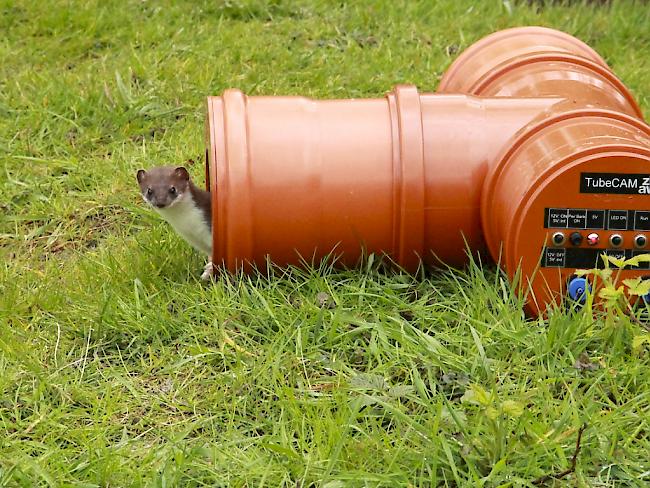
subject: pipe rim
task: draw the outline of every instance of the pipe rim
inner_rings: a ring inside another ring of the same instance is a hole
[[[219,108],[212,102],[213,135],[211,151],[214,156],[211,171],[211,195],[213,215],[213,243],[212,258],[215,265],[224,265],[231,273],[252,266],[253,248],[252,204],[250,196],[251,188],[248,130],[247,96],[238,89],[227,89],[220,98]],[[234,248],[238,252],[233,254]]]
[[[453,80],[457,74],[478,52],[491,45],[499,41],[509,38],[530,35],[546,35],[567,42],[577,48],[580,53],[584,53],[584,57],[593,61],[607,68],[608,66],[602,57],[592,48],[587,44],[572,35],[562,31],[541,26],[525,26],[523,27],[517,27],[501,30],[486,36],[478,40],[465,49],[451,64],[444,74],[441,80],[437,91],[442,91],[446,90],[451,80]]]
[[[540,51],[540,52],[523,55],[513,59],[508,60],[478,79],[467,92],[476,96],[483,96],[483,92],[489,88],[491,84],[504,75],[518,68],[525,66],[539,63],[560,62],[565,62],[575,64],[586,68],[593,71],[604,78],[616,88],[618,92],[622,95],[635,112],[639,119],[643,120],[643,114],[638,104],[625,84],[608,68],[602,66],[586,58],[570,54]]]
[[[394,218],[399,219],[393,229],[397,231],[394,239],[397,265],[410,271],[416,269],[424,252],[424,203],[425,199],[424,176],[424,167],[423,128],[420,96],[415,85],[396,85],[389,96],[389,108],[393,122],[392,126],[398,130],[393,136],[393,143],[398,145],[398,150],[392,154],[398,156],[398,160],[394,167],[400,170],[394,173],[398,178],[398,183],[394,182],[394,195],[397,205],[394,204]]]
[[[208,143],[206,165],[206,172],[207,174],[206,185],[211,194],[211,209],[212,221],[211,225],[212,233],[212,252],[211,259],[214,265],[220,265],[225,262],[225,258],[220,251],[222,247],[220,240],[223,234],[221,230],[222,219],[220,219],[219,212],[220,205],[219,200],[220,195],[217,191],[217,182],[222,181],[222,175],[218,175],[218,172],[223,171],[217,161],[224,159],[224,155],[218,154],[223,148],[217,142],[217,133],[219,124],[216,115],[219,111],[216,107],[223,104],[221,97],[216,97],[210,96],[207,100],[207,112],[206,116],[207,124],[206,133]],[[221,132],[223,135],[223,128],[221,127]]]

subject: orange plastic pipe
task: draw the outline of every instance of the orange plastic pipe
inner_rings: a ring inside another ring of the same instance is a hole
[[[632,95],[593,50],[572,36],[549,29],[532,27],[506,30],[487,37],[465,51],[447,71],[436,94],[420,94],[413,86],[398,86],[383,99],[317,101],[301,97],[248,97],[237,90],[228,90],[220,97],[207,98],[207,185],[212,191],[213,262],[232,270],[264,265],[268,258],[279,266],[317,260],[334,251],[343,264],[355,264],[363,251],[386,254],[407,270],[415,270],[419,263],[461,265],[467,261],[467,248],[479,252],[487,248],[496,261],[503,251],[503,262],[511,276],[519,265],[535,293],[529,304],[534,313],[558,297],[574,268],[540,265],[540,256],[552,233],[547,225],[549,208],[624,208],[629,211],[650,209],[649,197],[627,197],[577,193],[581,173],[650,172],[650,132]]]

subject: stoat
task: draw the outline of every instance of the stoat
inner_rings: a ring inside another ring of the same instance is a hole
[[[137,178],[143,199],[164,219],[193,247],[211,257],[212,253],[211,204],[210,192],[202,190],[193,183],[186,168],[182,167],[160,166],[148,170],[140,169],[137,173]],[[204,281],[210,279],[213,275],[213,267],[212,262],[208,262],[201,277]]]

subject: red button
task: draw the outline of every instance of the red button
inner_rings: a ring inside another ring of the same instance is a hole
[[[599,242],[599,235],[596,233],[591,233],[587,236],[586,240],[588,245],[593,246],[597,245]]]

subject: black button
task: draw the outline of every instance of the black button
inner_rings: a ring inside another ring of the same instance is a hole
[[[635,246],[638,248],[643,248],[645,247],[647,243],[647,239],[645,235],[637,235],[634,240]]]
[[[635,217],[634,228],[637,230],[650,230],[650,211],[635,211]]]
[[[582,243],[583,239],[582,233],[578,232],[573,232],[569,237],[569,239],[570,243],[574,246],[578,246]]]
[[[613,230],[627,230],[627,224],[628,212],[625,210],[609,210],[608,215],[608,229]]]
[[[603,229],[605,222],[605,210],[587,210],[587,229]]]
[[[619,247],[623,244],[623,239],[621,235],[615,234],[611,236],[610,237],[610,244],[614,247]]]
[[[565,235],[561,232],[557,232],[553,234],[552,239],[553,243],[558,246],[564,244],[565,240]]]

